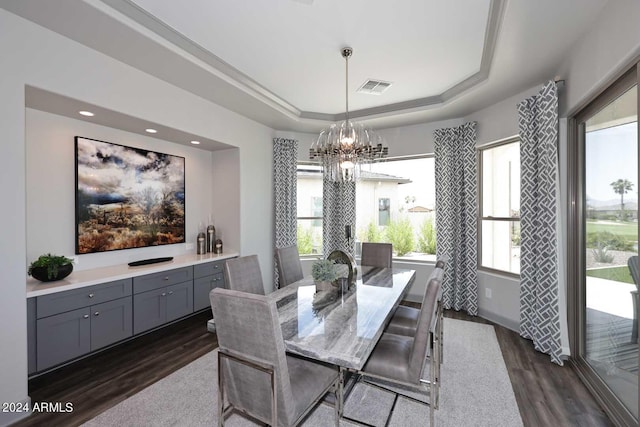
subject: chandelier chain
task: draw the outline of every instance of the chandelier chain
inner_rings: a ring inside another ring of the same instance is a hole
[[[388,154],[388,147],[384,146],[382,138],[371,129],[365,127],[359,123],[351,122],[349,118],[349,59],[353,52],[352,48],[346,47],[341,50],[342,56],[345,60],[345,121],[340,124],[335,123],[320,133],[317,140],[310,148],[310,159],[320,161],[323,167],[323,173],[325,178],[335,182],[355,181],[360,176],[360,165],[366,164],[386,158]]]

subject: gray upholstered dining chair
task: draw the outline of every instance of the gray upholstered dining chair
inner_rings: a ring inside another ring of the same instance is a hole
[[[393,247],[391,243],[377,243],[363,242],[362,244],[361,265],[385,268],[392,268],[392,257]]]
[[[265,293],[260,266],[257,255],[252,255],[237,258],[229,259],[225,262],[224,270],[225,276],[225,282],[228,289],[257,294],[265,295]]]
[[[428,393],[428,404],[430,408],[430,425],[433,425],[434,410],[438,406],[439,388],[439,378],[437,377],[440,347],[437,341],[439,339],[436,333],[436,316],[437,296],[440,291],[441,279],[433,278],[428,283],[423,305],[420,312],[416,333],[414,337],[393,334],[384,332],[366,363],[361,373],[363,377],[373,379],[377,383],[396,385],[406,388],[424,391]],[[423,379],[423,377],[428,362],[429,368],[429,380]],[[408,398],[418,402],[426,403],[405,395]],[[432,339],[437,342],[433,345],[429,345]],[[389,390],[399,394],[398,389]]]
[[[293,245],[286,247],[276,249],[276,256],[279,275],[279,286],[284,287],[303,278],[303,274],[297,245]]]
[[[390,333],[409,336],[414,336],[417,326],[420,310],[409,306],[399,305],[385,331]],[[444,340],[443,331],[443,322],[444,312],[442,302],[442,285],[437,297],[436,318],[436,333],[439,337],[438,341],[440,346],[440,364],[443,360],[443,344]],[[440,256],[437,261],[435,267],[427,281],[428,284],[432,278],[436,278],[442,282],[444,270],[448,256]],[[422,304],[424,304],[424,299],[426,296],[426,289],[425,293]]]
[[[271,426],[295,426],[311,411],[325,394],[330,391],[336,392],[335,409],[335,426],[339,421],[339,402],[341,401],[338,370],[334,367],[286,355],[275,299],[265,296],[219,288],[215,288],[209,295],[216,322],[219,347],[218,358],[218,425],[224,425],[225,416],[235,409]]]

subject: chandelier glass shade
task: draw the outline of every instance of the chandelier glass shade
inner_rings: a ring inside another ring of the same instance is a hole
[[[321,131],[316,141],[310,148],[310,160],[319,161],[322,165],[325,178],[335,182],[354,181],[359,177],[362,164],[367,164],[388,156],[388,147],[384,146],[382,137],[372,130],[359,123],[354,122],[349,119],[348,102],[348,60],[354,50],[350,48],[343,48],[341,52],[346,64],[346,106],[345,121],[339,124],[334,123],[328,128]]]

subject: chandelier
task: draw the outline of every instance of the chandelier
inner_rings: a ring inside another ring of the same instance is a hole
[[[346,104],[345,121],[339,124],[335,123],[321,131],[316,141],[310,148],[310,160],[321,161],[325,178],[334,182],[353,182],[360,176],[360,165],[371,163],[388,155],[388,147],[384,146],[382,137],[370,129],[359,123],[349,120],[348,93],[348,61],[353,52],[352,48],[346,47],[341,50],[342,56],[345,60],[346,68]]]

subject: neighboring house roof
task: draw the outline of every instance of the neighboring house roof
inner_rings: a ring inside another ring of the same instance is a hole
[[[364,181],[376,181],[395,182],[399,184],[404,184],[413,182],[410,179],[381,173],[373,172],[362,170],[360,174],[360,179]],[[300,169],[297,173],[298,177],[322,179],[322,175],[319,171],[315,170],[306,170]]]
[[[408,208],[408,212],[413,213],[426,213],[431,212],[434,210],[432,209],[421,206],[415,206],[409,209]]]

